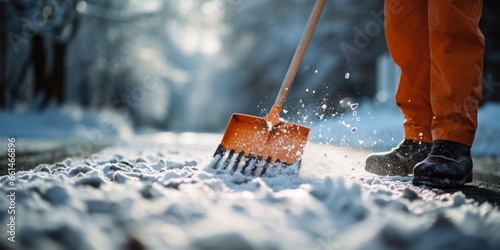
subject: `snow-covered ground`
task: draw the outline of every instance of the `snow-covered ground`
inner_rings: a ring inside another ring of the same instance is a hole
[[[7,242],[6,225],[9,221],[6,206],[9,202],[7,195],[0,196],[0,223],[5,228],[0,231],[0,241],[3,247],[25,249],[392,249],[497,249],[500,245],[500,210],[490,203],[480,204],[468,198],[461,192],[449,193],[439,190],[412,186],[408,177],[378,177],[363,171],[362,162],[363,153],[340,147],[333,147],[310,143],[306,149],[300,175],[254,178],[228,173],[217,174],[203,169],[211,162],[211,156],[221,136],[217,134],[163,133],[152,136],[142,136],[103,151],[87,159],[68,159],[52,165],[41,165],[32,171],[18,172],[15,184],[16,243]],[[4,194],[9,194],[9,178],[5,176],[0,178],[0,188]]]
[[[239,174],[219,173],[206,169],[221,138],[221,134],[163,133],[136,136],[85,159],[70,158],[55,164],[43,164],[30,171],[18,172],[12,187],[8,175],[0,178],[0,226],[0,248],[17,249],[463,249],[498,249],[500,245],[500,212],[497,205],[468,198],[462,191],[449,192],[411,185],[410,177],[379,177],[364,171],[364,161],[367,152],[351,148],[372,149],[394,146],[401,139],[400,124],[391,121],[398,118],[398,112],[386,111],[361,103],[355,110],[357,114],[345,114],[341,117],[312,124],[312,142],[306,148],[299,175],[251,178]],[[498,156],[498,105],[488,104],[480,110],[480,127],[475,145],[479,153]],[[50,119],[37,118],[51,123],[46,127],[38,127],[39,135],[48,130],[66,134],[51,137],[56,138],[78,135],[78,128],[83,129],[95,139],[103,118],[95,119],[84,127],[77,126],[82,118],[73,117],[61,131],[52,130],[58,119],[67,119],[68,115],[52,115]],[[29,130],[31,124],[40,123],[28,115],[11,130],[3,130],[1,136],[17,135],[17,143],[34,137]],[[10,216],[8,206],[15,204],[15,243],[9,241]],[[2,119],[15,120],[13,115],[3,114]],[[14,204],[9,193],[16,187]]]

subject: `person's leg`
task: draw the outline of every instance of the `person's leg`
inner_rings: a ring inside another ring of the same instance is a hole
[[[391,55],[396,64],[401,68],[401,75],[396,95],[396,103],[400,109],[405,119],[404,126],[404,141],[399,146],[388,152],[372,154],[366,160],[366,171],[382,175],[408,175],[412,173],[415,164],[425,159],[430,150],[432,113],[430,99],[430,58],[428,28],[428,6],[427,1],[413,1],[385,0],[385,28],[387,44]]]
[[[470,147],[473,142],[477,125],[477,110],[481,97],[484,44],[484,38],[478,27],[482,9],[482,0],[469,0],[465,1],[449,0],[430,0],[429,5],[429,31],[431,63],[431,99],[433,112],[435,117],[432,122],[432,134],[433,140],[448,140],[464,144]]]
[[[391,15],[385,26],[386,36],[389,51],[394,61],[401,69],[401,75],[396,95],[396,104],[400,109],[405,119],[404,126],[404,138],[417,141],[432,142],[431,125],[433,116],[432,114],[430,94],[430,70],[431,68],[430,59],[428,23],[428,5],[427,1],[411,1],[387,0],[386,5],[394,1],[393,5],[400,4],[400,13]]]
[[[477,126],[477,110],[481,97],[482,62],[484,50],[484,38],[478,27],[482,9],[482,0],[470,0],[466,1],[452,0],[429,0],[429,32],[431,67],[431,101],[434,118],[431,126],[433,141],[433,146],[431,152],[426,159],[415,166],[413,183],[418,185],[422,184],[440,187],[459,187],[472,180],[472,161],[469,148],[472,146]]]

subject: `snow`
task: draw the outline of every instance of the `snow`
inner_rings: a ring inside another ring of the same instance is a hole
[[[27,110],[16,112],[0,111],[0,120],[5,121],[0,124],[0,138],[11,136],[19,136],[25,138],[41,137],[57,139],[55,138],[75,137],[75,135],[83,137],[88,130],[97,129],[101,131],[106,136],[131,136],[130,122],[127,117],[120,116],[111,110],[104,110],[97,112],[85,111],[76,106],[66,105],[60,108],[53,105],[40,112],[32,110]]]
[[[345,102],[348,112],[312,124],[311,140],[305,148],[300,173],[275,174],[272,170],[262,177],[250,177],[237,173],[214,170],[212,155],[221,138],[221,134],[181,133],[159,133],[134,136],[87,158],[69,158],[54,164],[43,164],[30,171],[19,171],[16,176],[16,243],[7,241],[7,230],[0,230],[0,248],[41,249],[322,249],[496,249],[500,246],[500,212],[497,205],[472,199],[459,190],[448,192],[438,189],[412,186],[410,177],[380,177],[364,171],[365,150],[395,146],[401,138],[402,119],[396,108],[378,106],[369,102],[351,103]],[[2,126],[0,137],[16,136],[16,142],[29,141],[37,135],[53,139],[78,135],[77,129],[80,124],[88,131],[97,131],[98,125],[109,115],[83,114],[69,108],[65,112],[48,111],[42,115],[28,112],[24,114],[0,113],[2,120],[8,120],[16,126]],[[488,103],[479,110],[479,128],[475,144],[475,153],[493,156],[499,155],[497,114],[500,104]],[[119,136],[128,133],[125,123],[115,118],[113,134]],[[1,176],[0,191],[9,194],[9,176]],[[7,225],[9,218],[6,208],[0,211],[0,225]],[[0,198],[1,207],[5,208],[10,199],[3,194]],[[40,124],[35,133],[31,124]]]
[[[60,108],[54,106],[50,106],[46,109],[40,112],[32,110],[27,110],[20,112],[12,112],[0,111],[0,120],[5,122],[0,123],[0,151],[6,152],[7,148],[7,138],[13,137],[17,139],[16,146],[19,152],[29,153],[44,150],[55,149],[64,145],[69,145],[74,144],[70,151],[84,151],[92,146],[106,145],[110,141],[120,138],[129,138],[133,135],[129,119],[110,110],[92,111],[85,111],[78,107],[69,105],[66,105]]]
[[[310,143],[306,148],[300,175],[283,175],[252,178],[244,175],[210,171],[211,156],[220,138],[220,134],[162,133],[136,137],[85,159],[68,159],[55,164],[43,164],[31,171],[18,172],[16,198],[17,232],[15,245],[4,240],[7,236],[5,230],[0,231],[0,244],[7,247],[14,246],[24,249],[294,249],[455,249],[496,249],[500,244],[500,212],[497,207],[489,203],[480,204],[466,197],[462,192],[448,193],[441,190],[412,186],[409,177],[379,177],[362,171],[359,152],[344,156],[350,149]],[[0,177],[0,190],[6,194],[8,177]],[[6,209],[1,209],[0,224],[5,225],[7,221]],[[6,195],[0,197],[0,204],[8,204]]]

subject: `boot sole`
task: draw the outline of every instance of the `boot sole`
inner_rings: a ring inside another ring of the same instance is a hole
[[[448,188],[457,188],[462,187],[466,184],[464,183],[468,183],[472,182],[473,176],[472,172],[471,172],[467,174],[467,176],[462,179],[458,180],[446,179],[441,179],[422,176],[414,176],[412,180],[412,184],[418,186],[422,185],[445,189]]]

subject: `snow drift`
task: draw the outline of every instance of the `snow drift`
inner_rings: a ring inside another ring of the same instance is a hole
[[[203,170],[210,162],[213,144],[203,144],[201,135],[186,135],[184,139],[166,134],[161,137],[145,137],[106,150],[87,159],[68,159],[52,165],[44,164],[31,171],[19,172],[16,177],[16,204],[17,226],[16,243],[8,242],[5,230],[0,231],[1,246],[5,248],[40,249],[389,249],[497,249],[500,244],[500,210],[490,203],[479,203],[466,197],[462,192],[449,193],[439,190],[412,186],[409,177],[377,177],[362,171],[348,175],[344,174],[357,167],[328,156],[308,161],[300,175],[251,178],[238,174],[221,173],[216,174]],[[2,176],[0,180],[2,193],[7,193],[8,176]],[[8,215],[4,208],[0,212],[0,224],[5,225]],[[323,165],[329,165],[338,170],[320,174]],[[9,201],[3,194],[0,200],[3,208]]]

